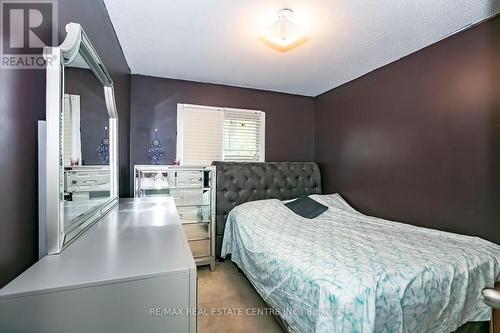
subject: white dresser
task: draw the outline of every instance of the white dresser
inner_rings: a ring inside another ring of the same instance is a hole
[[[124,199],[105,216],[59,254],[45,256],[6,286],[0,290],[0,332],[45,332],[49,333],[67,332],[80,333],[97,332],[196,332],[196,299],[197,288],[196,267],[186,239],[172,198],[138,198]]]

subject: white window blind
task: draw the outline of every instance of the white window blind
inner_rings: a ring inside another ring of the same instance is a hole
[[[265,129],[265,114],[261,111],[226,108],[221,108],[184,104],[179,104],[177,118],[177,160],[183,165],[208,165],[217,160],[232,161],[265,161],[264,147]]]
[[[63,136],[63,146],[64,150],[63,154],[64,166],[71,166],[71,160],[78,160],[79,164],[82,164],[81,141],[80,116],[80,95],[74,95],[64,94],[63,125],[64,123]]]
[[[182,105],[178,107],[177,124],[177,159],[183,165],[210,165],[212,161],[218,160],[222,160],[223,128],[223,113],[218,108],[208,107],[202,107],[191,105]]]

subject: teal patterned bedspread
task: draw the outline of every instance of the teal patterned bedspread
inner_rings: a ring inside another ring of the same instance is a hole
[[[278,200],[274,199],[251,202],[235,207],[230,213],[226,224],[221,256],[231,253],[232,260],[241,268],[260,294],[284,319],[294,332],[449,332],[470,321],[485,321],[490,319],[490,308],[482,302],[481,291],[484,287],[493,287],[495,281],[500,280],[500,246],[476,237],[466,236],[403,224],[364,215],[353,209],[338,194],[328,195],[310,195],[314,199],[330,208],[315,219],[305,219],[293,213]]]

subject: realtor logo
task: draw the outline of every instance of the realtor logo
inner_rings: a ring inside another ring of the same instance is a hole
[[[38,1],[2,0],[0,3],[1,36],[0,43],[1,57],[0,68],[25,69],[45,68],[45,61],[42,54],[44,46],[52,46],[57,45],[57,3],[53,1],[40,0]]]

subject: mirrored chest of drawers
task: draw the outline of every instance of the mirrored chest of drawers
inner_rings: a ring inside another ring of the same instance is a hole
[[[205,265],[210,265],[210,269],[215,270],[215,196],[216,174],[214,166],[204,167],[192,167],[161,165],[135,165],[134,170],[134,197],[169,196],[173,197],[181,223],[195,261],[198,266]]]

